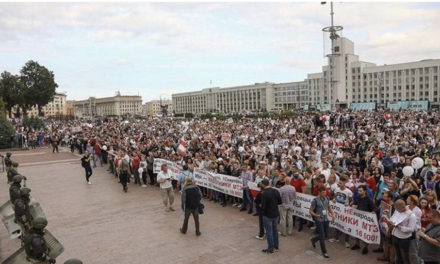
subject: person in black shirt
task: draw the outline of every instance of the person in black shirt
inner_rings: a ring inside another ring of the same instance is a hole
[[[279,215],[278,206],[282,203],[280,194],[277,190],[270,187],[269,179],[262,179],[261,184],[264,190],[261,195],[261,207],[263,214],[263,224],[265,228],[267,237],[268,247],[267,249],[263,249],[262,252],[270,254],[279,249],[279,245],[278,234],[277,226],[279,221]]]
[[[199,188],[189,176],[185,180],[185,186],[182,190],[181,201],[182,209],[185,213],[183,225],[180,231],[182,234],[186,234],[188,226],[188,221],[191,214],[192,214],[194,219],[196,231],[196,235],[199,236],[201,235],[200,229],[199,216],[199,211],[200,201],[202,196],[201,192]]]
[[[263,214],[261,206],[261,196],[264,189],[262,187],[261,189],[261,184],[258,184],[258,187],[260,187],[260,191],[257,195],[254,202],[255,202],[256,208],[258,214],[259,220],[259,234],[255,237],[258,239],[263,240],[264,238],[265,232],[264,234],[263,219]]]
[[[90,164],[91,158],[90,153],[86,151],[85,155],[81,158],[81,164],[82,166],[85,170],[85,174],[86,180],[88,184],[91,184],[90,179],[90,178],[92,174],[92,169]]]
[[[361,185],[359,186],[358,187],[358,197],[353,204],[356,209],[367,212],[372,212],[376,211],[376,207],[374,203],[367,194],[367,188],[365,185]],[[356,239],[356,242],[352,249],[357,249],[361,247],[363,248],[362,250],[362,254],[365,254],[364,255],[368,253],[368,244],[364,242],[359,239]]]

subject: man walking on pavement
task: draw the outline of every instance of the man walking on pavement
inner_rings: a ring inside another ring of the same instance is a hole
[[[325,240],[328,235],[329,223],[328,216],[332,217],[332,221],[334,221],[334,214],[332,209],[329,204],[330,202],[326,195],[326,189],[324,186],[320,186],[318,190],[319,190],[319,194],[312,202],[310,207],[309,212],[315,220],[316,229],[316,233],[311,239],[312,246],[315,248],[315,243],[319,241],[322,253],[324,258],[329,258],[325,245]]]
[[[90,179],[90,178],[92,174],[92,170],[90,162],[91,161],[91,157],[89,152],[86,152],[84,156],[81,159],[81,164],[82,166],[85,170],[85,174],[86,180],[88,184],[91,184]]]

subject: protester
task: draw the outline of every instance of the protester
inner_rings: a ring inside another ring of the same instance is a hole
[[[334,214],[332,209],[329,205],[330,201],[326,195],[326,190],[324,186],[319,187],[319,196],[315,198],[312,202],[309,212],[315,220],[316,230],[316,235],[311,238],[311,242],[314,249],[317,241],[319,241],[322,253],[324,258],[329,258],[326,248],[325,244],[325,240],[328,236],[329,222],[329,215],[334,222]]]
[[[162,198],[165,209],[165,211],[169,212],[170,211],[175,211],[172,206],[174,201],[174,193],[173,189],[172,182],[171,182],[174,178],[169,174],[167,165],[163,164],[161,167],[161,171],[158,175],[157,177],[157,181],[160,185],[160,186],[162,193]]]
[[[244,163],[242,167],[241,177],[243,186],[243,203],[241,209],[240,207],[240,211],[244,211],[248,210],[248,214],[252,214],[253,210],[253,198],[250,192],[250,190],[248,186],[248,182],[253,182],[253,178],[252,174],[248,169],[249,167],[247,163]]]
[[[346,177],[341,177],[337,187],[334,193],[334,197],[333,201],[340,204],[347,206],[351,205],[352,201],[353,201],[352,197],[353,197],[352,191],[347,188],[346,189],[346,185],[348,180]],[[335,231],[335,235],[334,239],[329,239],[329,242],[339,242],[339,237],[342,232],[337,229]],[[350,249],[350,245],[349,240],[350,236],[348,234],[344,234],[345,238],[345,247]],[[359,247],[356,243],[351,249],[354,250],[359,249]]]
[[[372,212],[376,211],[376,207],[374,203],[371,198],[367,195],[367,187],[364,185],[360,185],[358,188],[358,199],[355,200],[353,204],[356,209],[367,212]],[[362,254],[364,255],[368,253],[368,244],[359,239],[356,239],[356,242],[354,246],[358,248],[362,248]]]
[[[191,214],[192,214],[194,219],[196,232],[196,235],[199,236],[201,235],[200,229],[199,216],[199,212],[200,202],[202,197],[201,192],[198,186],[194,182],[192,178],[186,176],[185,180],[183,190],[182,188],[181,203],[182,209],[185,213],[183,225],[180,231],[182,234],[186,234],[188,226],[188,221]]]
[[[91,184],[90,178],[92,174],[92,170],[90,162],[92,158],[91,157],[89,152],[86,152],[84,156],[81,159],[81,164],[82,166],[85,170],[85,177],[88,184]]]
[[[261,181],[261,185],[264,190],[261,196],[261,205],[263,213],[263,223],[266,233],[268,247],[262,250],[263,253],[271,254],[275,251],[279,251],[279,245],[278,232],[277,227],[279,219],[279,213],[278,206],[282,203],[281,198],[279,191],[271,187],[268,179],[264,179]]]
[[[119,166],[119,179],[125,193],[127,193],[128,189],[128,185],[127,185],[130,173],[130,169],[129,162],[124,158],[123,158],[119,160],[120,165]]]
[[[263,215],[262,204],[262,200],[261,196],[264,190],[264,188],[259,184],[257,185],[260,189],[255,198],[255,204],[258,215],[259,221],[259,232],[256,237],[258,239],[263,240],[265,235],[263,220]]]
[[[293,211],[294,209],[293,204],[296,196],[296,192],[294,187],[290,185],[291,179],[286,176],[284,184],[279,190],[281,196],[282,204],[279,206],[281,219],[280,221],[281,231],[281,235],[284,236],[288,235],[292,235],[293,231]],[[287,228],[287,233],[286,231]]]
[[[389,228],[392,228],[392,241],[396,254],[396,264],[410,264],[409,254],[409,250],[411,242],[414,238],[413,233],[416,229],[416,217],[406,206],[403,200],[400,199],[395,202],[395,206],[396,210],[391,218],[387,222]]]
[[[372,197],[379,210],[378,218],[382,246],[372,252],[385,251],[382,260],[396,262],[390,241],[395,231],[388,228],[383,219],[391,217],[396,208],[394,202],[401,198],[413,209],[417,210],[410,198],[413,194],[420,200],[421,218],[421,227],[427,227],[429,209],[439,209],[440,181],[440,113],[436,111],[410,111],[388,112],[381,110],[369,112],[355,112],[348,109],[335,112],[296,112],[290,117],[244,118],[222,120],[218,119],[184,119],[172,118],[139,120],[129,117],[122,121],[110,118],[93,122],[82,120],[60,121],[46,121],[46,126],[36,131],[16,125],[16,135],[11,143],[22,145],[23,139],[35,139],[40,146],[51,144],[51,139],[59,138],[62,144],[72,138],[75,152],[82,154],[87,150],[93,155],[97,144],[101,146],[101,157],[107,145],[111,171],[115,171],[115,177],[120,177],[120,160],[125,159],[134,169],[136,156],[142,161],[145,157],[149,184],[155,185],[159,167],[154,167],[154,159],[163,159],[181,166],[188,166],[191,160],[196,168],[209,172],[240,178],[244,191],[240,198],[208,188],[202,188],[203,195],[212,200],[221,202],[223,206],[242,204],[240,210],[253,213],[254,203],[248,184],[268,179],[272,186],[277,186],[288,176],[292,178],[296,193],[319,195],[320,186],[325,188],[327,197],[334,198],[341,178],[347,178],[344,189],[352,192],[354,204],[359,206],[359,197],[363,191],[362,185],[366,185],[367,196]],[[352,246],[361,245],[357,239]],[[300,218],[300,230],[302,230],[302,218]],[[135,176],[135,182],[140,182]]]
[[[440,212],[437,210],[431,209],[428,216],[430,224],[426,229],[423,229],[418,232],[418,236],[420,239],[420,248],[419,246],[420,257],[424,262],[424,264],[440,264]]]

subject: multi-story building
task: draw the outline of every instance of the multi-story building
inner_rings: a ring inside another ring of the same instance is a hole
[[[129,115],[140,115],[142,112],[142,100],[141,96],[127,96],[118,94],[112,97],[99,98],[91,97],[85,100],[78,101],[74,101],[74,111],[75,117],[81,118],[84,117],[90,118],[97,117],[118,116]]]
[[[258,83],[251,85],[232,87],[220,89],[219,87],[211,88],[207,88],[197,92],[181,93],[172,95],[172,103],[174,111],[177,114],[192,113],[197,115],[207,113],[232,113],[255,112],[271,109],[274,107],[274,98],[273,96],[274,84],[266,82],[267,83]]]
[[[72,100],[67,100],[66,103],[67,107],[66,108],[66,115],[69,116],[73,117],[74,115],[74,101]]]
[[[440,108],[440,59],[434,59],[380,66],[370,62],[360,61],[359,56],[355,54],[354,43],[347,38],[337,35],[344,28],[333,25],[333,5],[331,4],[332,25],[322,29],[326,33],[330,33],[331,51],[327,56],[329,62],[323,67],[321,72],[309,74],[305,80],[296,82],[284,83],[269,83],[223,88],[210,88],[195,92],[182,93],[172,95],[173,105],[176,114],[188,113],[199,114],[210,112],[230,113],[246,111],[255,111],[279,109],[305,109],[330,110],[341,109],[349,107],[356,110],[372,110],[376,108],[402,109],[425,109],[429,106],[433,108]]]
[[[147,102],[144,104],[145,108],[145,115],[148,116],[161,116],[162,114],[162,107],[160,106],[166,106],[167,108],[167,114],[170,115],[173,113],[173,109],[172,102],[171,100],[154,100]]]
[[[439,84],[440,70],[440,60],[423,60],[421,61],[389,65],[377,66],[373,64],[365,65],[361,65],[358,63],[353,63],[352,72],[353,80],[351,88],[352,91],[351,96],[351,102],[375,102],[381,106],[387,106],[389,102],[402,101],[428,101],[435,107],[439,107],[440,97],[440,88]]]
[[[307,81],[300,81],[302,82],[281,83],[273,85],[273,89],[274,105],[277,109],[296,109],[301,108],[309,104],[309,94]]]
[[[53,100],[49,102],[49,103],[42,107],[42,111],[46,117],[60,116],[63,115],[63,116],[67,114],[67,107],[66,94],[60,93],[56,93],[54,96]],[[36,105],[35,107],[33,107],[27,112],[28,116],[34,116],[34,117],[38,116],[38,109]]]

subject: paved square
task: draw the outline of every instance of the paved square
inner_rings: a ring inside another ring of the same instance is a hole
[[[155,187],[140,188],[131,184],[127,193],[122,193],[122,188],[116,179],[103,168],[93,170],[92,185],[87,185],[78,156],[65,152],[53,155],[48,149],[39,149],[31,152],[14,152],[13,159],[21,163],[18,171],[28,178],[28,185],[32,190],[32,194],[41,204],[49,220],[48,228],[65,247],[64,253],[57,259],[57,263],[62,263],[66,260],[73,257],[81,259],[88,264],[202,263],[210,264],[217,263],[301,263],[305,262],[309,264],[327,262],[320,257],[319,246],[313,251],[309,241],[312,231],[307,229],[299,234],[296,230],[292,237],[280,237],[280,251],[271,255],[264,255],[260,250],[266,247],[266,242],[255,239],[258,229],[258,219],[231,206],[224,208],[208,201],[203,201],[206,207],[205,214],[201,216],[201,237],[195,237],[194,222],[190,219],[188,234],[182,235],[178,230],[183,220],[183,213],[180,209],[180,195],[176,193],[175,212],[165,212],[162,206],[159,188]],[[327,263],[358,263],[362,261],[375,264],[378,254],[370,253],[366,256],[345,248],[340,244],[327,243],[330,259]],[[9,240],[5,226],[0,226],[0,260],[3,260],[19,248],[19,240]],[[8,200],[8,186],[3,172],[0,182],[0,203]]]

